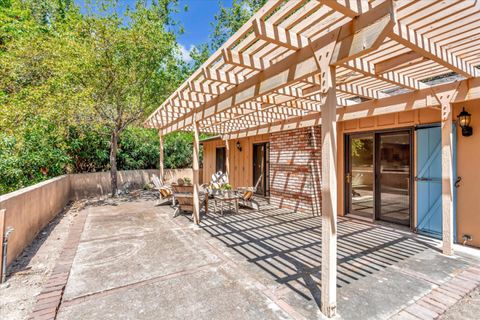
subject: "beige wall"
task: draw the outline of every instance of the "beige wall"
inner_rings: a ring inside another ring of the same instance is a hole
[[[5,219],[4,223],[5,227],[12,226],[14,231],[9,238],[7,264],[10,264],[36,236],[63,208],[71,198],[70,179],[68,175],[64,175],[2,196],[0,196],[0,209],[5,209]]]
[[[89,173],[70,175],[73,197],[75,199],[80,199],[91,196],[106,195],[111,192],[110,177],[110,172],[101,172],[97,173]],[[118,171],[118,185],[121,190],[126,184],[130,185],[129,189],[134,189],[143,188],[147,183],[151,181],[152,174],[159,175],[159,171],[155,169],[150,170],[138,170]],[[188,178],[193,179],[193,173],[192,169],[165,169],[164,172],[165,177],[165,182],[170,183],[180,178]]]
[[[239,187],[251,186],[254,184],[253,179],[253,143],[269,142],[269,135],[265,134],[246,138],[231,140],[229,142],[229,148],[230,152],[229,157],[229,165],[230,169],[229,178],[230,183],[234,188]],[[203,142],[204,155],[203,162],[203,182],[208,183],[211,179],[212,174],[215,173],[216,147],[225,147],[225,141],[220,139]],[[239,141],[243,151],[239,151],[236,146],[238,140]]]
[[[454,115],[458,115],[464,105],[467,111],[472,114],[472,118],[473,135],[469,137],[463,137],[461,134],[461,129],[457,126],[457,175],[462,179],[459,187],[457,190],[457,241],[462,242],[463,235],[467,234],[474,238],[468,244],[473,246],[480,247],[480,151],[480,100],[473,100],[465,103],[454,105]]]
[[[8,194],[0,196],[0,210],[5,209],[4,219],[0,223],[0,235],[3,239],[3,232],[2,223],[5,227],[12,226],[14,230],[9,239],[7,263],[10,264],[49,222],[64,208],[69,201],[86,197],[109,194],[110,188],[110,172],[67,175],[54,178]],[[118,178],[120,190],[126,182],[131,182],[130,189],[141,188],[151,179],[152,174],[159,174],[158,170],[134,170],[130,171],[119,171]],[[179,178],[188,177],[192,180],[193,174],[192,169],[166,169],[165,173],[166,181],[171,182]]]

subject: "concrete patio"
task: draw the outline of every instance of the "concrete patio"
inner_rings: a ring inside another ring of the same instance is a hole
[[[143,195],[139,198],[114,202],[100,202],[83,209],[86,219],[57,315],[57,319],[169,319],[307,319],[322,318],[318,305],[320,294],[321,218],[278,209],[265,203],[258,212],[242,208],[239,215],[228,214],[220,218],[212,214],[205,217],[199,227],[194,225],[186,215],[173,218],[173,209],[168,206],[154,206],[155,198]],[[338,317],[344,319],[387,319],[396,315],[415,301],[471,266],[480,264],[479,254],[458,253],[452,258],[441,254],[436,241],[389,227],[341,219],[339,223],[338,256]]]

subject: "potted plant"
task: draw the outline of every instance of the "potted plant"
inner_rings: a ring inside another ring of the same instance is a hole
[[[183,178],[183,179],[186,185],[191,185],[192,182],[190,178],[186,177]]]

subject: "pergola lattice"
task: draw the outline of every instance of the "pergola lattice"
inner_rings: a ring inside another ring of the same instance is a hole
[[[331,317],[335,312],[336,227],[336,122],[369,116],[428,107],[441,110],[442,122],[442,187],[444,252],[451,255],[453,242],[452,197],[452,112],[451,103],[480,97],[480,2],[472,0],[426,1],[408,0],[271,0],[262,8],[171,95],[145,122],[145,126],[159,129],[160,137],[176,130],[195,131],[194,158],[194,193],[198,193],[198,132],[220,134],[226,140],[266,133],[322,124],[322,297],[322,311]],[[200,219],[197,202],[194,215],[197,224]],[[430,81],[436,77],[444,80]]]

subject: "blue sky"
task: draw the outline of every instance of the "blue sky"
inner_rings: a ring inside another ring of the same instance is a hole
[[[230,7],[233,1],[234,0],[179,0],[179,6],[180,12],[173,17],[184,26],[185,32],[183,35],[179,36],[178,40],[184,49],[184,56],[188,61],[187,52],[194,46],[206,42],[213,29],[211,23],[214,19],[214,15],[218,12],[221,4],[226,7]],[[119,0],[119,4],[123,8],[134,5],[135,0]],[[85,0],[74,0],[77,4],[83,7]],[[184,11],[184,6],[188,6],[188,11]]]

